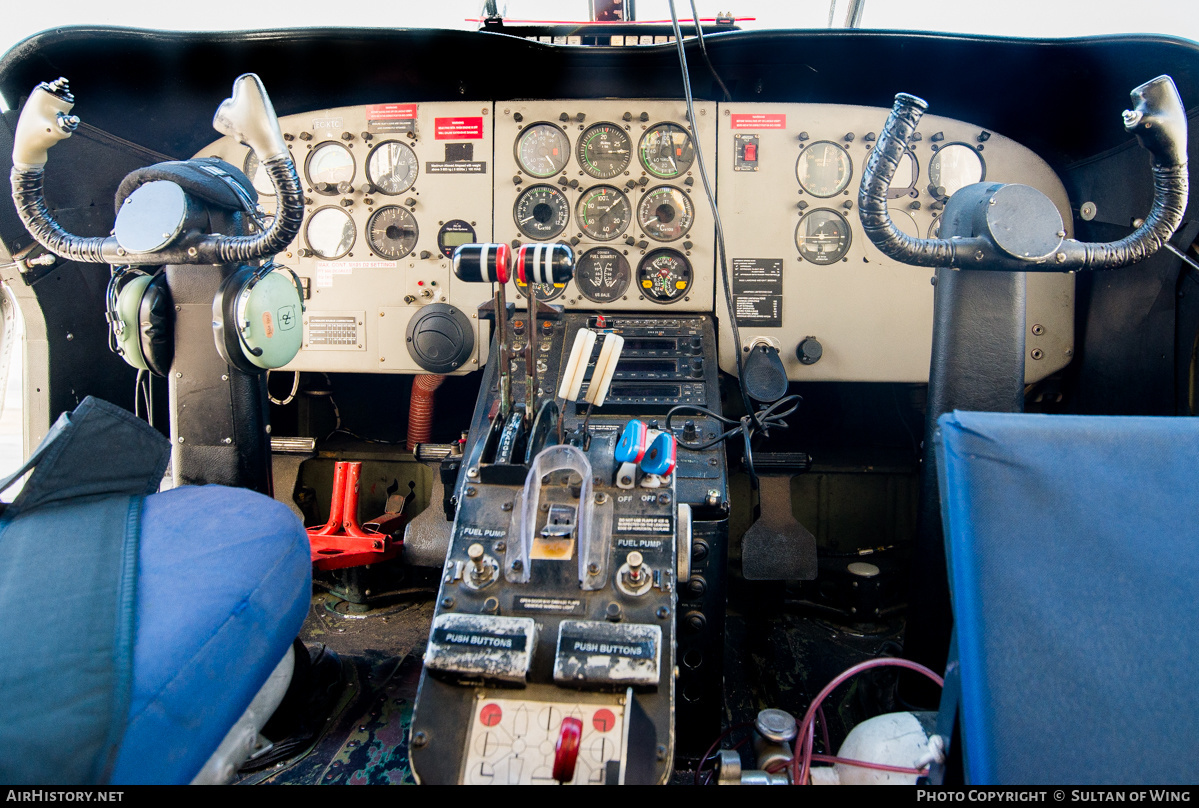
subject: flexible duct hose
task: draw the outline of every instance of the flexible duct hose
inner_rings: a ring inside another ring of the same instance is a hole
[[[430,442],[435,408],[434,395],[445,379],[445,375],[427,374],[419,374],[414,379],[411,393],[406,447],[409,452],[414,451],[417,445]]]

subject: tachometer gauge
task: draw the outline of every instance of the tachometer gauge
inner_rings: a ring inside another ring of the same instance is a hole
[[[936,190],[935,196],[946,198],[951,196],[965,186],[983,181],[985,177],[985,165],[982,158],[974,148],[964,143],[951,143],[938,150],[930,161],[928,171],[930,183]]]
[[[377,145],[369,154],[366,165],[366,175],[369,182],[382,193],[388,195],[396,195],[407,191],[414,183],[417,177],[419,164],[416,155],[408,145],[398,141],[386,141]]]
[[[570,147],[568,138],[564,131],[555,125],[548,123],[537,123],[526,128],[518,137],[515,148],[516,157],[521,169],[529,175],[540,178],[550,177],[564,169],[569,161]]]
[[[549,185],[533,185],[521,192],[515,203],[513,213],[516,224],[521,233],[528,238],[542,240],[556,237],[565,230],[569,220],[569,203],[561,191]]]
[[[658,249],[648,254],[640,263],[638,269],[638,283],[645,298],[653,302],[665,304],[675,302],[684,296],[692,283],[693,275],[691,265],[679,252],[669,249]]]
[[[827,209],[817,209],[808,213],[799,221],[795,234],[796,245],[802,258],[815,264],[826,265],[840,260],[847,254],[851,241],[851,234],[849,225],[845,218],[835,211]]]
[[[243,171],[256,191],[262,196],[274,196],[276,192],[272,182],[263,169],[257,157],[252,150],[247,153],[243,166]]]
[[[369,219],[366,228],[369,245],[374,252],[385,259],[398,260],[410,254],[415,248],[419,233],[418,226],[414,216],[405,208],[398,206],[386,206],[378,209]]]
[[[355,165],[354,158],[349,149],[337,142],[325,142],[316,147],[310,154],[307,160],[305,169],[308,181],[315,192],[325,195],[335,195],[344,192],[337,187],[342,183],[351,184],[355,175]]]
[[[584,172],[597,179],[611,179],[627,169],[631,161],[631,140],[621,127],[610,123],[601,123],[589,127],[580,138],[576,147],[577,159]]]
[[[694,159],[694,145],[688,132],[679,125],[671,123],[661,123],[649,129],[642,137],[639,144],[639,153],[642,164],[649,173],[657,177],[666,179],[678,177],[687,171]]]
[[[596,303],[609,303],[620,298],[627,290],[631,280],[630,266],[625,258],[619,251],[606,247],[600,247],[588,251],[579,258],[576,264],[574,280],[582,297]]]
[[[845,190],[852,178],[852,161],[847,151],[838,144],[830,141],[817,141],[806,147],[800,154],[796,168],[797,178],[803,190],[817,197],[824,198],[833,196]]]
[[[887,192],[887,197],[892,199],[910,195],[914,196],[919,172],[919,167],[914,154],[910,151],[905,151],[900,159]]]
[[[694,210],[689,197],[679,189],[669,186],[658,186],[647,191],[640,201],[638,207],[638,223],[648,237],[658,241],[669,242],[681,238],[690,228],[694,219]]]
[[[626,230],[631,220],[631,205],[626,195],[614,187],[601,185],[588,189],[579,199],[576,209],[577,224],[584,234],[597,241],[606,241],[616,238]]]
[[[309,248],[317,257],[328,260],[337,259],[347,254],[355,244],[356,234],[354,222],[350,215],[341,207],[327,206],[313,212],[305,228],[305,238]]]

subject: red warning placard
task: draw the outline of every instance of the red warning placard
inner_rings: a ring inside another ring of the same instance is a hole
[[[368,106],[366,112],[366,120],[414,120],[417,116],[417,104],[377,104]]]
[[[435,139],[442,140],[452,140],[483,139],[483,117],[437,117],[435,121]]]
[[[752,114],[731,114],[731,129],[754,129],[765,130],[786,128],[786,114],[775,114],[756,113]]]

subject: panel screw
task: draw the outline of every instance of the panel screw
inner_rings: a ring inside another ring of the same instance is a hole
[[[665,606],[660,606],[656,611],[656,616],[660,619],[666,619],[670,614],[670,609]]]
[[[1040,324],[1034,324],[1031,329],[1031,333],[1038,336],[1043,335],[1045,331],[1044,326]]]
[[[428,744],[428,737],[426,733],[422,731],[418,731],[412,735],[412,746],[416,748],[422,748]]]
[[[667,748],[663,745],[658,745],[656,749],[656,756],[658,761],[665,761],[667,754]]]
[[[455,604],[455,599],[451,596],[447,596],[442,599],[441,603],[442,607],[448,609],[452,609]]]
[[[505,512],[510,512],[513,508],[513,504],[510,502],[506,502],[501,505],[501,510]]]
[[[477,493],[477,489],[472,486],[468,486],[465,491],[465,495],[468,497],[474,497]]]

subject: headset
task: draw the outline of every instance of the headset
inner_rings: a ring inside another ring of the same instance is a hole
[[[303,331],[302,316],[305,310],[303,286],[299,278],[291,268],[269,261],[259,266],[243,266],[225,279],[213,301],[212,318],[215,344],[218,352],[227,364],[246,373],[255,374],[285,366],[296,356],[302,344]]]
[[[160,377],[166,376],[173,358],[174,326],[172,298],[161,267],[151,272],[128,266],[114,266],[106,290],[106,317],[109,327],[109,348],[133,367]]]

